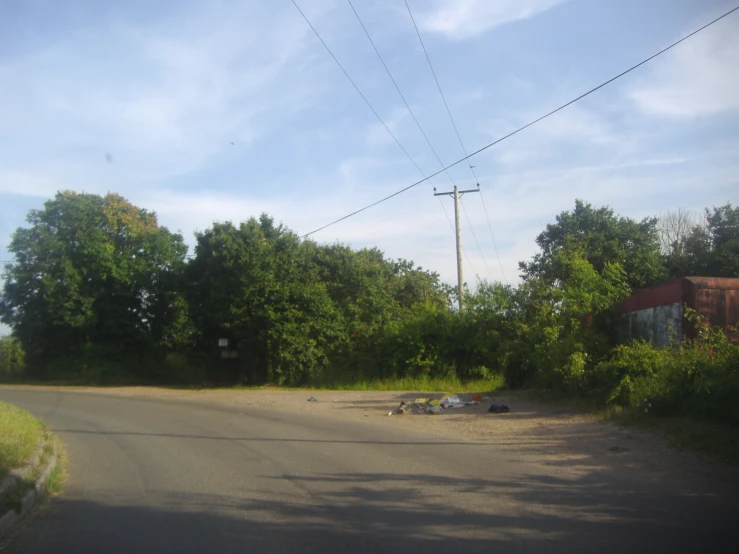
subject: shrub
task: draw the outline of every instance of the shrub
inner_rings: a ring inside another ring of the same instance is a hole
[[[25,354],[19,341],[12,337],[0,337],[0,381],[4,380],[8,381],[22,377],[25,371]]]
[[[739,424],[739,345],[732,342],[731,335],[737,331],[733,328],[726,332],[719,328],[707,326],[705,319],[686,307],[686,316],[697,328],[697,338],[686,340],[678,347],[666,347],[658,348],[645,341],[635,341],[630,344],[616,347],[613,351],[610,359],[597,365],[593,377],[593,386],[605,392],[605,399],[609,403],[632,408],[651,404],[651,410],[659,414],[691,415],[735,425]]]

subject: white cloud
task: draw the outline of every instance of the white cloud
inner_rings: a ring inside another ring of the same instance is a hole
[[[103,26],[90,26],[36,51],[0,64],[0,82],[13,82],[13,87],[0,91],[0,120],[4,120],[0,143],[5,145],[0,161],[6,167],[29,163],[27,144],[34,144],[36,153],[44,158],[46,168],[69,155],[70,150],[90,156],[74,156],[84,163],[101,159],[110,151],[120,170],[124,165],[130,177],[161,178],[184,174],[201,168],[235,144],[242,147],[271,132],[309,104],[326,86],[315,75],[318,69],[301,66],[313,55],[300,47],[306,33],[304,22],[295,20],[293,12],[270,12],[261,22],[234,7],[207,18],[198,13],[185,13],[156,28],[142,28],[118,19]]]
[[[464,39],[474,37],[496,27],[509,23],[530,18],[566,1],[565,0],[435,0],[433,8],[429,11],[421,12],[417,18],[421,29],[442,34],[453,39]]]
[[[722,21],[677,46],[655,61],[648,78],[642,78],[639,84],[626,93],[642,112],[658,115],[685,118],[710,115],[739,110],[739,37],[735,22]]]
[[[500,145],[493,151],[497,162],[509,166],[529,167],[532,163],[561,157],[563,149],[568,146],[582,150],[587,148],[590,154],[604,153],[610,157],[614,148],[625,149],[634,138],[631,133],[625,134],[612,124],[606,116],[594,110],[575,105],[571,105],[547,119]],[[514,121],[494,121],[486,125],[485,129],[495,129],[496,135],[488,134],[495,139],[539,117],[548,110],[543,106],[539,111],[529,110],[518,115]]]

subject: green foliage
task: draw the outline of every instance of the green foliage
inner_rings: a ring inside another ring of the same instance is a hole
[[[263,214],[258,220],[253,218],[237,227],[229,223],[219,223],[197,235],[196,256],[187,268],[188,298],[192,317],[199,331],[199,347],[203,352],[212,351],[219,338],[226,338],[237,347],[239,359],[224,362],[220,379],[253,383],[302,384],[339,367],[354,368],[356,375],[379,375],[415,364],[410,353],[401,360],[400,347],[391,355],[389,344],[403,335],[399,327],[420,304],[444,308],[445,298],[439,290],[438,277],[404,260],[392,262],[376,249],[355,251],[343,245],[320,246],[310,241],[300,241],[296,235]]]
[[[713,208],[712,212],[706,211],[707,227],[711,242],[710,255],[706,275],[721,277],[739,277],[739,207],[733,208],[729,202],[721,207]]]
[[[630,344],[617,346],[609,360],[601,362],[595,370],[595,383],[604,391],[607,402],[627,407],[643,409],[659,415],[688,415],[701,417],[736,426],[739,422],[739,346],[736,329],[730,329],[728,333],[719,328],[708,326],[704,318],[686,307],[686,316],[697,328],[698,336],[694,339],[684,341],[679,348],[671,347],[658,348],[645,341],[636,341]]]
[[[536,239],[542,251],[522,266],[524,281],[517,287],[485,282],[466,294],[466,311],[455,310],[456,290],[440,282],[438,276],[405,260],[389,260],[377,249],[354,250],[343,244],[321,245],[305,240],[264,214],[240,223],[218,222],[196,235],[195,257],[186,263],[183,239],[158,226],[155,215],[111,194],[104,197],[62,191],[41,210],[30,211],[28,228],[16,230],[10,248],[16,259],[9,267],[0,302],[0,319],[12,326],[14,338],[0,340],[0,379],[53,380],[89,384],[261,384],[457,390],[504,382],[511,387],[535,386],[574,395],[594,395],[613,405],[637,407],[647,399],[656,413],[693,414],[736,422],[738,349],[724,334],[696,320],[699,336],[678,349],[657,349],[642,341],[618,346],[612,322],[614,306],[635,287],[654,283],[667,275],[653,217],[638,222],[577,200],[574,211],[561,213]],[[705,227],[680,224],[669,263],[676,267],[704,267],[724,276],[736,271],[739,211],[727,205],[708,213]],[[217,347],[220,338],[229,339],[227,349]]]
[[[674,277],[692,276],[729,277],[739,277],[739,207],[735,208],[728,202],[726,205],[705,210],[705,222],[694,223],[691,228],[675,233],[663,256],[665,266]],[[668,214],[666,225],[674,225],[675,213],[671,219]]]
[[[382,378],[403,376],[435,378],[454,374],[454,367],[451,363],[450,348],[454,341],[454,324],[456,315],[445,308],[431,305],[419,304],[396,321],[389,322],[385,327],[379,342],[377,354],[378,364],[377,377]]]
[[[342,339],[345,332],[340,316],[328,293],[326,284],[320,280],[317,266],[312,261],[311,255],[315,249],[311,243],[301,244],[297,236],[281,225],[276,226],[271,218],[264,215],[258,220],[253,218],[237,227],[229,223],[217,223],[210,229],[197,235],[196,256],[187,269],[189,298],[192,317],[201,333],[200,348],[212,350],[219,338],[228,338],[238,349],[240,357],[230,368],[236,378],[243,381],[294,384],[303,382],[326,366],[334,344]]]
[[[32,210],[28,217],[29,228],[19,228],[13,235],[9,248],[16,260],[9,265],[0,305],[0,320],[9,325],[25,350],[30,372],[37,376],[48,375],[47,366],[60,358],[83,358],[90,347],[104,348],[115,357],[139,358],[153,355],[164,340],[172,321],[177,318],[175,277],[183,265],[186,248],[181,237],[157,225],[155,214],[134,206],[116,194],[101,196],[63,191],[46,203],[43,210]]]
[[[514,343],[505,371],[510,383],[518,385],[529,383],[548,388],[558,388],[570,393],[583,392],[586,386],[588,370],[602,358],[610,347],[609,328],[609,317],[615,304],[629,292],[626,275],[618,264],[606,263],[599,273],[578,248],[563,248],[552,254],[550,263],[560,277],[552,284],[541,278],[530,278],[522,284],[517,293],[517,335],[508,339]]]
[[[410,377],[372,378],[364,380],[351,379],[344,375],[336,375],[324,374],[309,383],[310,388],[336,390],[369,391],[420,391],[446,393],[453,391],[457,393],[470,392],[492,392],[503,388],[505,384],[503,376],[499,374],[493,374],[487,378],[463,380],[453,375],[442,377]]]
[[[536,277],[552,282],[562,279],[556,257],[557,252],[566,249],[578,250],[599,274],[603,272],[608,264],[621,266],[627,277],[627,284],[632,288],[644,287],[662,281],[668,276],[662,263],[656,218],[645,218],[640,223],[629,218],[617,217],[609,207],[595,209],[589,204],[577,199],[574,211],[558,214],[556,224],[550,224],[535,240],[542,250],[531,262],[519,264],[525,279]]]
[[[10,381],[21,378],[24,374],[25,370],[25,355],[22,346],[18,340],[12,337],[0,337],[0,382],[5,381]]]
[[[7,403],[0,402],[0,481],[11,470],[22,465],[25,460],[31,456],[40,443],[43,429],[41,422],[29,413]]]

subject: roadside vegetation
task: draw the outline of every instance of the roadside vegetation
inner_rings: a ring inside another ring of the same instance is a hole
[[[30,457],[39,446],[44,430],[42,423],[37,419],[27,412],[4,402],[0,402],[0,480],[6,476],[11,470],[22,465],[26,459]]]
[[[60,440],[45,427],[43,423],[31,414],[8,403],[0,402],[0,482],[11,470],[23,467],[41,446],[37,464],[31,472],[0,496],[0,516],[10,509],[20,511],[22,498],[33,488],[55,452],[57,456],[57,464],[51,471],[45,485],[47,494],[57,494],[61,492],[65,477],[62,460],[66,452]]]
[[[377,249],[356,250],[339,243],[327,245],[306,240],[266,215],[240,223],[218,222],[197,234],[194,254],[190,260],[182,237],[159,225],[155,213],[136,207],[115,193],[102,196],[64,191],[28,216],[29,227],[16,230],[9,248],[16,261],[6,267],[0,306],[0,319],[13,329],[13,337],[0,340],[0,380],[8,382],[58,382],[95,385],[148,384],[215,386],[300,386],[362,390],[494,390],[502,387],[547,389],[563,396],[586,398],[613,412],[687,418],[739,430],[739,347],[735,329],[712,329],[696,314],[686,313],[699,334],[678,346],[660,348],[620,336],[614,307],[633,290],[685,275],[739,277],[739,209],[726,204],[699,215],[680,211],[637,221],[579,201],[538,235],[539,254],[519,264],[522,280],[518,286],[482,281],[465,295],[466,311],[456,310],[456,290],[439,281],[439,276],[406,260],[389,260]]]

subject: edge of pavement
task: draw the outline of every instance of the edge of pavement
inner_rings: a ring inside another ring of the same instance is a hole
[[[20,510],[10,507],[4,514],[0,514],[0,539],[4,538],[13,527],[25,518],[38,501],[47,495],[46,484],[51,473],[57,465],[58,455],[56,440],[50,440],[52,450],[32,488],[25,493],[20,501]],[[3,492],[6,492],[14,486],[19,486],[24,476],[38,469],[44,444],[42,440],[32,462],[10,473],[3,481]],[[5,481],[13,481],[8,483]]]

